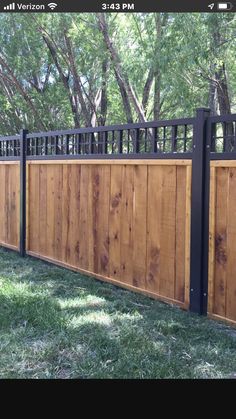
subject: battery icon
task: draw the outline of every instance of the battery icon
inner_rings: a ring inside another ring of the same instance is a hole
[[[226,3],[218,3],[217,6],[218,10],[224,11],[227,10],[231,10],[233,7],[232,3],[228,2],[224,2]]]

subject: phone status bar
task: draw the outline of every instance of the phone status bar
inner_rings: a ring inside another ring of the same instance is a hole
[[[85,0],[87,2],[70,0],[57,0],[54,2],[47,1],[29,2],[30,1],[20,2],[8,1],[4,0],[0,5],[0,12],[10,13],[26,13],[30,12],[35,13],[45,12],[49,13],[78,12],[121,12],[125,13],[130,12],[199,12],[219,12],[234,12],[236,9],[236,3],[228,2],[211,2],[204,0],[199,0],[195,2],[186,2],[186,0],[155,0],[143,0],[119,1],[115,2],[102,0]]]

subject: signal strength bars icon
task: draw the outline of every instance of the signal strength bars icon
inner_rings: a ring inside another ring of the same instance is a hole
[[[12,3],[6,6],[4,6],[4,10],[15,10],[15,3]]]

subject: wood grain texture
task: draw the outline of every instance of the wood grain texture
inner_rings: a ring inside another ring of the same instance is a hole
[[[0,161],[0,166],[9,166],[11,165],[18,166],[19,169],[20,165],[19,161],[15,160],[17,161],[13,160],[6,160],[4,161]]]
[[[54,233],[55,253],[54,251],[55,257],[56,259],[61,260],[62,258],[62,183],[63,169],[61,165],[57,165],[54,170],[55,170],[54,185],[55,194],[54,199],[54,214],[55,218],[54,225],[55,223]]]
[[[40,207],[39,214],[39,228],[40,234],[38,238],[39,246],[39,252],[42,254],[46,254],[47,250],[47,211],[48,213],[47,206],[47,166],[42,166],[40,163],[39,168],[39,203]],[[30,218],[28,222],[29,224],[29,233],[33,227],[33,224]],[[29,207],[31,206],[32,200],[31,194],[29,196],[28,203]],[[30,167],[29,175],[30,174],[34,167]],[[29,209],[28,212],[29,214]]]
[[[228,168],[223,168],[217,169],[216,176],[217,179],[216,184],[216,213],[215,236],[215,267],[214,290],[214,306],[213,310],[216,315],[225,316],[226,312],[226,278],[227,256],[227,217],[228,195]]]
[[[133,280],[133,243],[134,239],[133,235],[134,227],[133,213],[134,199],[134,172],[133,167],[128,165],[124,165],[122,169],[122,190],[121,213],[121,220],[120,233],[121,241],[120,245],[121,259],[121,277],[124,282],[132,284]]]
[[[29,187],[30,171],[30,167],[27,163],[26,168],[26,252],[29,248]]]
[[[50,257],[54,257],[55,253],[54,233],[55,229],[55,216],[54,211],[55,195],[54,180],[55,174],[55,170],[56,166],[53,167],[50,165],[47,166],[47,171],[46,186],[47,190],[46,201],[46,210],[47,216],[46,221],[47,219],[46,226],[46,250],[44,254],[49,256]],[[40,185],[40,189],[44,187],[44,185]],[[30,205],[33,204],[31,200]],[[33,232],[32,227],[30,230]]]
[[[236,320],[236,260],[236,167],[230,167],[228,171],[228,191],[227,226],[227,245],[226,278],[226,287],[225,291],[226,297],[226,305],[225,309],[226,313],[226,318],[233,320]]]
[[[62,249],[62,261],[66,263],[69,261],[70,254],[69,243],[69,219],[70,197],[71,193],[70,188],[68,183],[69,177],[69,170],[67,165],[62,165],[62,241],[61,245]]]
[[[235,262],[236,258],[236,223],[235,219],[236,211],[236,161],[212,161],[211,166],[210,195],[210,220],[209,243],[209,276],[208,299],[208,311],[209,315],[232,322],[236,322],[236,266]]]
[[[10,248],[17,249],[19,248],[19,227],[20,195],[20,171],[18,162],[4,162],[5,164],[0,164],[0,244],[5,245]]]
[[[95,267],[95,272],[101,275],[109,276],[109,224],[110,202],[110,193],[111,171],[111,167],[108,165],[104,165],[97,168],[94,179],[94,192],[96,201],[95,218],[96,237],[95,244],[96,248],[94,249]]]
[[[210,165],[212,166],[210,167],[221,167],[219,168],[224,167],[228,168],[231,167],[236,167],[236,160],[218,160],[214,161],[211,161]]]
[[[147,266],[146,285],[146,289],[157,293],[158,295],[160,292],[160,267],[161,237],[161,231],[162,207],[163,191],[162,187],[163,181],[163,167],[159,166],[152,166],[148,168],[148,178],[147,223]]]
[[[189,165],[186,169],[186,195],[185,210],[186,214],[185,221],[185,256],[184,260],[185,268],[185,295],[184,299],[185,303],[185,307],[187,308],[189,307],[190,297],[190,248],[191,232],[190,234],[191,226],[191,189],[192,173],[192,169]]]
[[[164,172],[162,186],[163,190],[161,223],[162,227],[161,232],[161,245],[162,247],[160,255],[160,262],[161,266],[160,271],[160,294],[167,296],[170,298],[174,298],[175,288],[175,254],[176,238],[175,227],[176,201],[176,166],[170,167]]]
[[[216,168],[211,166],[210,171],[210,189],[209,212],[209,250],[208,273],[208,312],[211,313],[213,312],[214,290],[214,286],[215,264],[215,230],[216,208]]]
[[[148,166],[152,165],[157,166],[157,165],[164,166],[176,166],[180,165],[187,166],[191,166],[191,160],[185,159],[126,159],[121,159],[123,160],[115,159],[70,159],[66,160],[64,159],[62,160],[41,160],[39,164],[46,165],[53,165],[57,164],[66,165],[72,165],[76,164],[83,165],[119,165],[117,166],[130,165],[132,166],[137,165],[141,165]],[[34,165],[38,165],[40,161],[27,159],[27,164]],[[1,160],[0,163],[1,165]]]
[[[67,167],[68,171],[68,181],[67,185],[68,189],[68,219],[64,219],[67,226],[68,224],[67,251],[67,259],[70,264],[80,264],[87,267],[87,242],[83,243],[86,236],[86,218],[83,213],[87,210],[87,204],[85,192],[87,185],[87,173],[85,170],[82,174],[81,166],[73,165]]]
[[[80,192],[80,204],[79,227],[79,264],[83,269],[88,270],[89,264],[89,249],[89,239],[88,235],[89,229],[89,222],[91,222],[91,218],[89,213],[88,202],[90,200],[89,193],[89,189],[88,184],[89,186],[90,166],[81,166]],[[74,213],[74,217],[76,217],[76,210]],[[70,187],[73,188],[73,183]],[[77,215],[78,217],[78,212]]]
[[[117,166],[111,166],[111,174],[110,197],[110,202],[109,225],[109,276],[116,279],[120,278],[121,272],[120,273],[121,262],[120,241],[121,219],[121,200],[123,199],[122,194],[122,166],[121,165]]]
[[[178,166],[176,169],[176,208],[175,231],[176,236],[175,241],[175,290],[174,295],[177,300],[184,302],[185,284],[185,241],[186,239],[185,232],[186,234],[185,223],[187,211],[183,204],[186,202],[186,171],[185,167]]]
[[[57,162],[41,162],[29,164],[29,183],[28,210],[29,214],[28,241],[28,252],[68,266],[75,267],[84,272],[89,272],[118,283],[123,283],[135,289],[141,290],[164,299],[185,304],[186,293],[185,288],[188,284],[186,277],[189,260],[187,241],[189,236],[186,231],[190,217],[190,206],[191,167],[188,165],[162,164],[158,161],[154,164],[126,164],[122,161],[118,164],[109,164],[107,160],[102,164],[81,164],[81,160],[68,164]]]
[[[147,166],[142,166],[134,165],[134,191],[133,214],[133,286],[140,288],[145,289],[146,283],[146,266],[147,260],[146,255],[147,237]]]

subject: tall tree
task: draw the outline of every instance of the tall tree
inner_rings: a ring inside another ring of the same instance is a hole
[[[138,99],[131,84],[130,83],[129,78],[126,72],[122,66],[120,57],[110,37],[108,27],[107,21],[104,13],[97,13],[98,23],[99,28],[104,38],[105,43],[110,55],[111,60],[114,66],[115,75],[116,75],[117,82],[120,88],[123,101],[126,108],[127,115],[127,119],[131,119],[131,104],[133,105],[141,123],[146,121],[145,113],[143,109],[142,104],[140,104]]]

